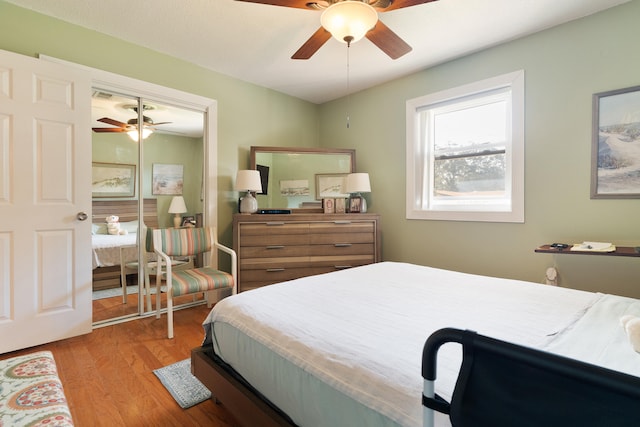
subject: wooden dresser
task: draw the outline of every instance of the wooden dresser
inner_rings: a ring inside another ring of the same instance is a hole
[[[380,218],[379,214],[347,214],[296,213],[292,214],[235,214],[233,221],[233,247],[238,255],[238,291],[241,292],[266,285],[288,280],[377,262],[381,261]]]

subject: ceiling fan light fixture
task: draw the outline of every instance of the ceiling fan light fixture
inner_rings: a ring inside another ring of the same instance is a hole
[[[128,135],[132,140],[137,142],[139,139],[139,134],[138,129],[134,129],[127,132]],[[142,132],[142,136],[144,140],[154,132],[149,128],[143,127]]]
[[[333,4],[326,9],[322,14],[321,19],[321,25],[336,39],[341,42],[349,44],[357,41],[363,38],[367,32],[373,28],[378,20],[378,15],[374,8],[367,3],[356,0],[344,0]]]

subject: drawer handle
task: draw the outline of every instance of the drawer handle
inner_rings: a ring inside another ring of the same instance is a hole
[[[347,220],[338,220],[334,221],[334,224],[351,224],[351,221]]]
[[[350,247],[353,245],[350,243],[338,243],[334,244],[334,247]]]
[[[285,224],[284,222],[267,222],[266,225],[269,226],[281,226]]]
[[[266,246],[266,249],[282,249],[286,246],[282,245],[270,245]]]
[[[269,268],[265,270],[269,273],[274,272],[280,272],[285,271],[285,268]]]
[[[350,265],[336,265],[333,267],[337,270],[339,270],[351,268],[353,267]]]

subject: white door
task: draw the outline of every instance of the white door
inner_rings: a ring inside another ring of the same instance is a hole
[[[91,247],[90,243],[91,203],[90,78],[83,71],[0,50],[0,353],[11,351],[91,332]],[[88,216],[88,220],[80,220],[83,211]]]

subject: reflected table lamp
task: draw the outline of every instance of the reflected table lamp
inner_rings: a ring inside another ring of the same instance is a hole
[[[168,212],[174,214],[173,222],[175,228],[179,228],[181,225],[181,214],[187,212],[186,205],[183,196],[174,196],[171,202]]]
[[[370,182],[368,173],[352,173],[346,176],[346,192],[351,194],[356,197],[360,197],[361,201],[360,210],[361,213],[367,213],[367,207],[365,198],[361,196],[361,193],[366,192],[371,192]]]
[[[235,189],[239,191],[246,191],[247,193],[241,200],[239,209],[241,213],[255,213],[258,209],[258,202],[252,194],[252,192],[262,192],[261,180],[259,171],[255,170],[239,170],[237,173],[235,185]]]

